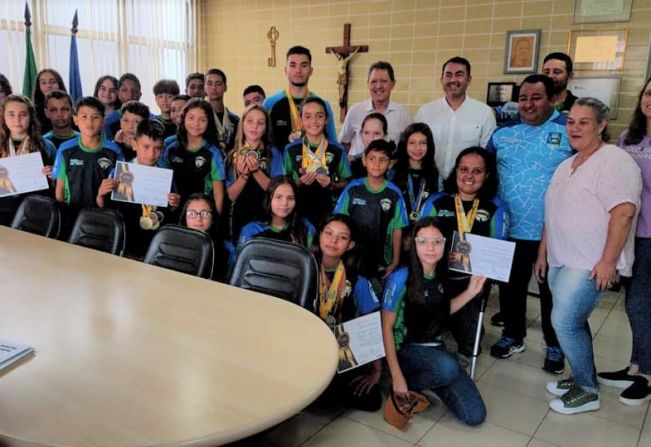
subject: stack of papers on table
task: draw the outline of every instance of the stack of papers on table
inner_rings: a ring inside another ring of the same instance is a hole
[[[8,367],[34,352],[34,348],[29,346],[7,341],[3,340],[0,340],[0,371]]]

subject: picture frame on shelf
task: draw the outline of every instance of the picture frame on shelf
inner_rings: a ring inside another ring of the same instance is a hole
[[[523,74],[536,73],[538,68],[538,62],[540,47],[541,29],[533,29],[531,30],[521,30],[507,31],[505,45],[504,74]]]
[[[516,86],[516,82],[489,82],[487,89],[486,103],[491,107],[499,106],[514,100],[514,94]]]
[[[570,33],[567,52],[573,60],[574,66],[574,71],[622,71],[624,64],[624,58],[626,50],[627,38],[627,30],[623,29],[597,29],[593,30],[572,30]]]
[[[603,23],[616,22],[629,22],[631,17],[632,0],[620,0],[616,1],[610,0],[574,0],[573,16],[572,21],[573,24]]]

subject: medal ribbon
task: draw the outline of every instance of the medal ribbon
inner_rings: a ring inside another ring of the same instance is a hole
[[[301,166],[304,172],[309,172],[310,167],[314,164],[320,164],[320,166],[327,169],[326,151],[327,147],[327,139],[323,135],[316,152],[312,152],[309,147],[309,144],[306,137],[303,141],[302,150],[302,155]]]
[[[301,120],[299,114],[298,109],[288,88],[285,90],[285,94],[288,100],[289,107],[290,111],[291,123],[292,132],[296,132],[300,133],[302,128]],[[305,97],[310,96],[310,92],[306,91]]]
[[[214,114],[219,140],[225,145],[227,144],[226,131],[231,129],[232,125],[230,121],[228,113],[230,113],[226,107],[224,109],[223,122],[220,121],[218,116],[216,113]]]
[[[455,201],[455,208],[459,235],[461,240],[465,240],[464,235],[467,232],[471,232],[472,227],[474,223],[475,216],[477,212],[479,203],[479,199],[474,199],[472,208],[470,212],[466,215],[464,211],[461,199],[459,195],[456,193],[454,197]]]
[[[346,281],[346,276],[344,264],[340,261],[333,277],[333,278],[331,283],[322,267],[321,272],[321,281],[319,287],[319,314],[321,318],[325,320],[330,315],[336,314],[341,308],[343,303]]]
[[[15,148],[14,143],[12,138],[9,138],[8,142],[9,152],[9,156],[13,156],[26,154],[30,153],[29,148],[29,136],[27,136],[19,145],[17,149]]]
[[[415,197],[414,194],[413,182],[411,174],[408,174],[408,178],[407,187],[411,210],[412,213],[418,213],[419,209],[420,209],[426,182],[424,178],[421,178],[421,181],[418,196]]]

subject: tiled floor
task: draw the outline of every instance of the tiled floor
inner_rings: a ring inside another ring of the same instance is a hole
[[[651,447],[651,414],[648,403],[638,407],[628,407],[618,402],[618,390],[602,386],[601,393],[602,409],[596,412],[571,416],[557,414],[548,409],[547,403],[554,397],[545,392],[545,383],[554,378],[542,370],[544,346],[540,324],[540,306],[537,298],[529,297],[527,314],[529,321],[526,351],[507,360],[496,360],[488,355],[489,346],[499,338],[500,330],[487,324],[485,337],[482,343],[484,352],[478,360],[477,383],[488,409],[487,421],[478,428],[466,427],[457,422],[440,403],[417,415],[404,431],[397,430],[383,421],[382,412],[368,413],[340,408],[308,408],[293,418],[256,437],[238,442],[237,446],[298,446],[371,447],[384,446],[409,447],[460,446],[498,447],[519,446],[538,447],[561,446],[582,446]],[[595,339],[595,357],[598,371],[619,369],[626,365],[630,354],[630,331],[623,305],[623,293],[608,292],[589,320]],[[496,312],[497,300],[491,297],[485,322]]]

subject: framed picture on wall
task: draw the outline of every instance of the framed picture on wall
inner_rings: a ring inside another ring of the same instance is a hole
[[[574,6],[572,24],[618,22],[626,22],[630,21],[631,13],[632,0],[574,0]]]
[[[505,46],[504,74],[520,74],[537,73],[540,43],[541,29],[536,30],[527,30],[507,31]]]
[[[623,29],[602,29],[600,30],[574,30],[570,31],[568,46],[568,53],[574,62],[574,71],[589,70],[598,70],[619,71],[623,70],[623,66],[627,40],[627,30]]]
[[[490,107],[493,107],[503,105],[508,102],[513,100],[513,96],[516,85],[516,82],[489,82],[488,84],[486,102]]]
[[[621,81],[621,77],[578,77],[570,80],[568,84],[568,88],[576,97],[593,97],[599,99],[610,108],[609,119],[617,119],[619,96]]]

